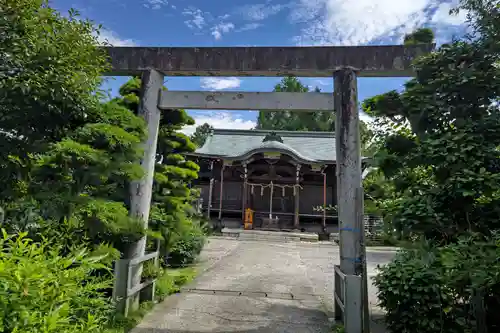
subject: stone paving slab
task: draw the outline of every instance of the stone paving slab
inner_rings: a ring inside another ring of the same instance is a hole
[[[202,272],[193,283],[186,287],[187,291],[170,297],[164,302],[156,306],[132,332],[137,333],[181,333],[227,332],[268,333],[274,332],[283,333],[330,332],[331,324],[329,318],[333,317],[333,266],[339,262],[338,246],[319,246],[309,243],[278,243],[232,240],[216,238],[211,238],[201,255]],[[369,271],[379,263],[386,263],[394,253],[368,253]],[[372,303],[376,302],[374,287],[370,286],[369,291]],[[379,330],[372,333],[383,332]]]

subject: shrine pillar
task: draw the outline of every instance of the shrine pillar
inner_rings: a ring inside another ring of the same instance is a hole
[[[247,163],[243,163],[244,173],[243,181],[242,205],[242,224],[244,223],[245,219],[245,211],[247,204],[247,196],[248,188],[247,184],[248,176],[248,170]]]
[[[224,176],[224,173],[226,165],[226,164],[223,160],[222,163],[220,175],[220,184],[219,203],[219,214],[218,216],[219,222],[222,218],[222,213],[223,195]]]
[[[294,209],[295,209],[294,216],[294,228],[297,229],[299,228],[300,220],[299,212],[300,202],[300,195],[299,197],[300,189],[300,173],[301,165],[297,163],[296,168],[296,181],[294,189],[295,206]]]
[[[214,160],[210,161],[210,173],[209,192],[208,197],[207,214],[207,218],[210,219],[212,205],[213,197],[214,177],[213,171],[214,161],[212,161]]]

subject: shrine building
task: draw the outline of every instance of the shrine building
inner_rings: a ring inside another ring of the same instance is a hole
[[[204,145],[191,155],[200,166],[199,178],[193,185],[201,190],[202,206],[204,213],[213,221],[217,221],[225,227],[236,228],[242,227],[246,208],[253,210],[253,228],[268,230],[304,230],[312,232],[333,231],[337,229],[337,211],[326,211],[320,207],[336,206],[336,162],[335,133],[329,132],[242,130],[214,129],[209,135]]]

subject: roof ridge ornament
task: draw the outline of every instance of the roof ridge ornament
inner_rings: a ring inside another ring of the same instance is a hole
[[[262,141],[262,142],[275,141],[282,143],[283,143],[283,140],[280,135],[278,135],[276,131],[271,131],[270,133],[266,135]]]

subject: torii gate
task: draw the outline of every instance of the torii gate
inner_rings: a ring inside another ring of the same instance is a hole
[[[337,195],[340,239],[340,266],[336,267],[335,282],[336,288],[335,295],[336,313],[342,311],[346,333],[361,333],[363,329],[363,312],[367,309],[366,276],[363,272],[364,257],[363,234],[363,193],[362,189],[359,123],[357,92],[357,77],[413,77],[411,63],[415,58],[431,51],[435,45],[415,45],[411,46],[391,45],[386,46],[324,47],[181,47],[177,48],[159,47],[104,47],[110,58],[111,70],[105,75],[116,76],[142,75],[142,88],[139,113],[147,122],[148,138],[144,145],[144,154],[141,164],[145,172],[145,177],[131,186],[131,214],[141,217],[147,227],[150,208],[160,115],[161,111],[175,108],[237,110],[336,110]],[[312,92],[307,94],[279,92],[272,93],[163,91],[164,76],[244,76],[280,77],[288,75],[303,77],[329,77],[334,79],[334,94]],[[144,237],[132,246],[127,256],[131,259],[144,256],[146,241]],[[140,267],[132,271],[131,287],[139,285],[141,271]]]

